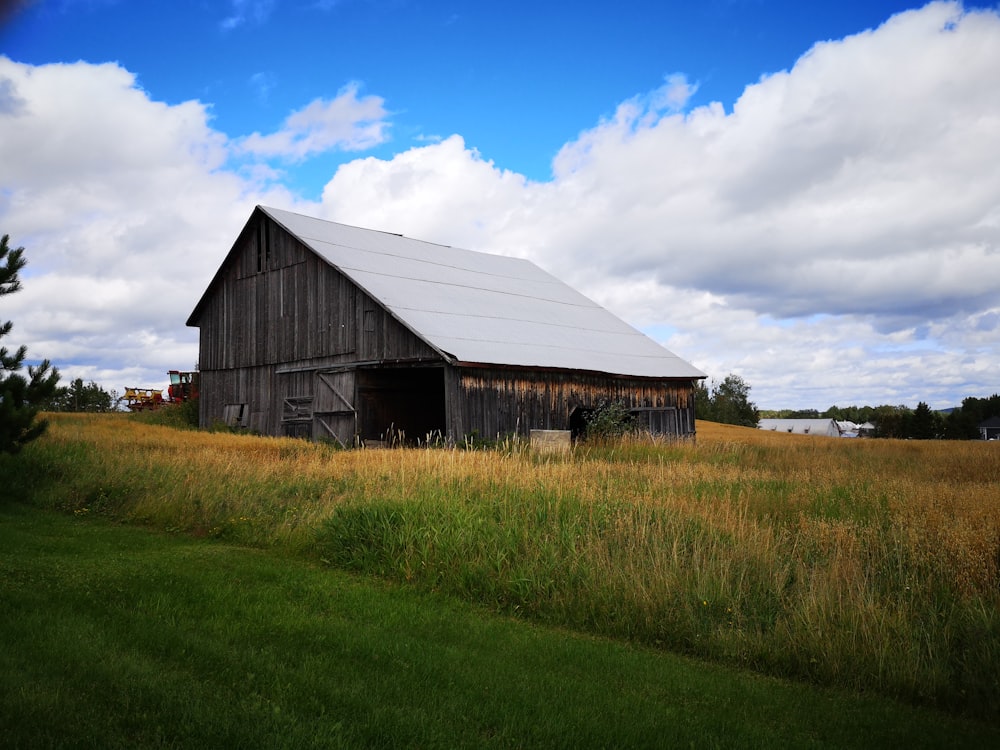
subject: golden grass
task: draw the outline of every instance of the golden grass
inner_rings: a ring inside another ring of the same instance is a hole
[[[699,421],[697,444],[649,444],[643,441],[598,449],[581,448],[571,457],[540,458],[527,451],[483,451],[408,449],[338,451],[297,440],[178,430],[142,424],[125,416],[52,414],[46,442],[54,446],[89,446],[100,451],[90,457],[118,494],[141,488],[123,503],[132,517],[156,522],[171,514],[176,526],[193,529],[264,516],[278,539],[287,540],[303,529],[313,529],[344,500],[418,497],[443,490],[475,497],[539,492],[554,500],[570,498],[586,504],[612,502],[661,507],[740,537],[760,534],[760,528],[801,537],[801,544],[825,555],[854,557],[866,534],[861,530],[877,521],[894,532],[896,543],[907,545],[912,559],[950,573],[952,584],[964,593],[997,591],[1000,542],[1000,505],[994,500],[1000,483],[1000,450],[996,444],[981,442],[843,440],[781,434]],[[81,485],[72,501],[79,511],[91,497],[100,500],[100,489]]]
[[[303,441],[178,430],[139,423],[125,415],[54,415],[47,435],[25,453],[40,468],[25,493],[78,514],[100,513],[168,528],[315,554],[339,564],[457,593],[564,625],[655,643],[766,670],[951,705],[974,704],[981,713],[1000,707],[995,665],[1000,658],[1000,502],[1000,445],[993,443],[837,439],[780,434],[699,421],[697,442],[675,443],[640,440],[578,448],[566,456],[539,456],[519,445],[500,450],[410,449],[341,451]]]

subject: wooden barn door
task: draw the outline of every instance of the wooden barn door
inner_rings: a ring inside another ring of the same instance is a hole
[[[327,439],[336,441],[346,448],[354,444],[358,430],[357,419],[357,411],[354,404],[356,373],[352,370],[345,371],[320,371],[316,373],[313,410],[313,438],[317,440]]]
[[[283,436],[307,439],[312,439],[313,389],[313,373],[306,371],[295,371],[291,372],[279,372],[276,377],[280,394],[282,399],[280,429]]]

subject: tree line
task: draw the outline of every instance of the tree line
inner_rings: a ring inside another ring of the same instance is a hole
[[[94,381],[86,383],[80,377],[71,382],[69,386],[55,388],[55,393],[42,404],[43,411],[58,412],[84,412],[103,413],[117,410],[119,400],[115,391],[108,392]]]
[[[1000,393],[985,398],[969,397],[963,399],[961,406],[947,411],[933,411],[927,403],[921,401],[912,409],[904,405],[856,406],[839,407],[835,405],[822,412],[814,409],[760,411],[749,398],[751,386],[739,375],[729,374],[722,381],[698,382],[695,391],[695,412],[697,419],[756,428],[761,418],[808,419],[826,418],[860,424],[871,423],[874,427],[873,435],[877,437],[903,439],[928,439],[973,440],[982,438],[978,425],[992,417],[1000,416]]]
[[[914,409],[904,405],[896,405],[831,407],[822,412],[812,409],[766,411],[761,416],[772,418],[831,418],[838,421],[850,421],[857,424],[870,423],[875,426],[874,437],[905,439],[928,439],[973,440],[981,437],[978,425],[991,417],[1000,416],[1000,393],[985,398],[969,397],[963,399],[961,406],[947,411],[932,410],[927,403],[920,401]]]

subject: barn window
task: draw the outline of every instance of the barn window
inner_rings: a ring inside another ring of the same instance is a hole
[[[363,330],[367,333],[375,332],[375,310],[364,310]]]
[[[260,273],[266,270],[270,261],[270,244],[267,223],[262,220],[258,226],[258,232],[257,253],[256,257],[257,263],[257,272]]]
[[[313,396],[294,396],[283,399],[283,406],[282,423],[286,423],[306,421],[311,423],[313,408]]]
[[[246,404],[225,404],[223,411],[223,422],[230,427],[247,427],[247,422],[248,412]]]

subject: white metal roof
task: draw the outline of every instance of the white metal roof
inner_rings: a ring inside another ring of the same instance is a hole
[[[663,378],[704,378],[704,373],[529,261],[521,259],[475,252],[355,227],[261,206],[261,210],[386,307],[395,317],[434,348],[460,362],[585,370],[622,375]]]

